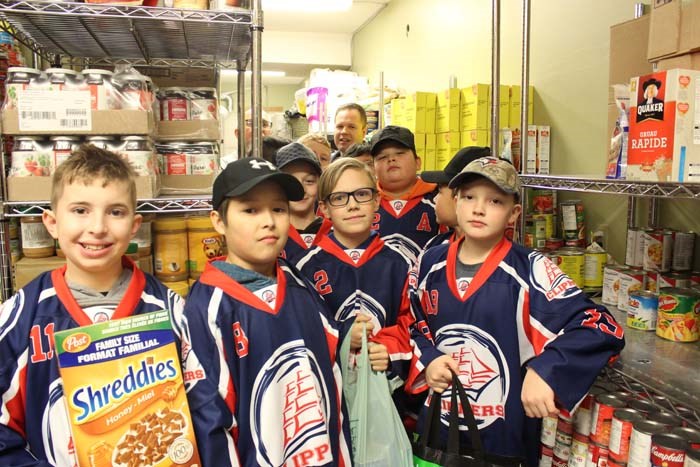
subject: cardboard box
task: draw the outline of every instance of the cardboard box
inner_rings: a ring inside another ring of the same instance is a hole
[[[628,83],[631,77],[652,73],[652,66],[647,59],[647,46],[649,34],[650,15],[645,15],[639,18],[615,25],[610,27],[609,81],[609,103],[614,103],[611,85],[616,84]]]
[[[647,56],[647,60],[654,60],[666,56],[683,54],[700,48],[700,0],[653,0],[651,12]]]
[[[437,94],[436,124],[435,133],[457,132],[461,131],[461,91],[457,88],[451,88],[443,91]]]
[[[507,128],[509,124],[510,100],[510,86],[506,85],[499,85],[499,128]]]
[[[521,101],[521,85],[512,85],[509,90],[510,99],[508,124],[508,128],[515,129],[520,127]],[[534,121],[534,86],[528,86],[528,124],[532,124]]]
[[[523,173],[530,174],[535,174],[537,171],[537,126],[533,125],[528,125],[528,132],[526,140],[526,155],[525,172]]]
[[[436,161],[435,170],[442,170],[449,162],[455,154],[462,147],[461,142],[461,136],[459,132],[451,132],[447,133],[436,134]]]
[[[630,84],[630,127],[629,132],[627,178],[633,180],[688,182],[700,182],[700,71],[680,69],[673,69],[633,78]]]
[[[680,68],[694,70],[700,70],[700,51],[680,55],[660,60],[654,64],[654,71],[661,71],[676,68]],[[640,75],[645,73],[640,73],[634,76]],[[647,72],[651,74],[651,71]]]
[[[426,135],[423,133],[414,133],[414,140],[416,149],[416,153],[421,159],[425,159],[425,155]]]
[[[7,177],[8,201],[46,201],[50,200],[51,194],[51,176],[32,176],[28,177]]]
[[[218,141],[220,138],[220,124],[219,120],[190,120],[188,121],[159,121],[157,127],[157,139],[163,141],[187,140],[188,141]]]
[[[37,277],[41,273],[53,270],[62,267],[65,263],[65,259],[55,256],[44,258],[22,258],[15,263],[14,268],[14,289],[18,290]]]
[[[435,127],[436,93],[416,92],[405,98],[403,112],[403,118],[404,126],[409,129],[414,133],[435,133]]]
[[[203,195],[212,193],[212,186],[217,173],[207,175],[163,175],[160,177],[161,181],[160,194],[165,195],[194,195],[199,194]]]
[[[490,130],[470,130],[461,132],[461,139],[462,147],[474,146],[478,146],[485,147],[490,145]]]
[[[490,127],[489,112],[490,96],[488,84],[477,84],[461,89],[461,127],[463,131],[481,129],[485,130]]]
[[[550,174],[550,140],[551,142],[550,126],[537,126],[537,149],[536,158],[537,174]]]
[[[436,134],[426,134],[425,157],[422,162],[422,170],[435,170],[436,164],[436,150],[437,138]]]
[[[405,98],[400,98],[391,100],[391,117],[392,125],[399,126],[405,126],[404,108],[405,106]]]
[[[20,131],[18,109],[7,109],[2,111],[2,132],[7,135],[53,135],[57,134],[66,135],[152,135],[155,131],[155,125],[152,112],[141,110],[91,110],[92,126],[91,131],[72,131],[68,129],[59,129],[55,131]]]
[[[65,397],[68,402],[66,406],[77,460],[80,465],[149,465],[176,465],[184,467],[201,466],[188,405],[179,355],[169,311],[160,310],[66,330],[54,333],[54,344]]]

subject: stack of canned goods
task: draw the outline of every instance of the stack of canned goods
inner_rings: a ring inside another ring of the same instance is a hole
[[[16,136],[11,156],[10,169],[8,176],[13,177],[42,176],[50,176],[60,164],[66,160],[75,149],[82,143],[91,144],[123,155],[132,165],[138,175],[148,176],[158,174],[158,168],[153,143],[148,136],[124,136],[120,137],[104,136],[89,136],[84,139],[77,136],[52,136],[48,138],[37,136]]]
[[[660,403],[679,413],[691,412],[684,408],[671,406],[663,396],[653,396],[642,388],[619,388],[607,381],[597,381],[573,414],[561,410],[557,417],[543,418],[540,451],[540,467],[650,467],[696,467],[700,459],[700,430],[687,426],[687,422],[677,414],[662,408]]]
[[[18,92],[24,90],[79,91],[91,91],[91,110],[115,110],[119,109],[142,110],[150,110],[155,98],[155,91],[153,83],[149,78],[134,71],[129,71],[116,74],[108,70],[98,69],[85,69],[81,72],[60,68],[50,68],[43,71],[35,68],[23,67],[8,67],[7,72],[7,98],[4,105],[4,109],[12,109],[17,108]]]
[[[189,88],[181,87],[167,87],[158,90],[157,95],[160,111],[159,120],[164,121],[210,120],[218,120],[216,88],[206,87]]]
[[[170,143],[162,143],[156,144],[156,150],[160,167],[160,172],[164,175],[211,175],[218,172],[219,162],[218,145],[214,142],[174,142]]]

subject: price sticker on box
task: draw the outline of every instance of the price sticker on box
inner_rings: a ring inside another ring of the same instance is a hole
[[[91,99],[89,91],[61,91],[39,90],[22,90],[18,95],[19,131],[40,131],[65,132],[92,131]]]

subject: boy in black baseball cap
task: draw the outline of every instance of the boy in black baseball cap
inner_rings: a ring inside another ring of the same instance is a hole
[[[456,212],[456,207],[453,190],[448,187],[450,180],[461,172],[466,165],[479,158],[491,156],[490,147],[462,147],[441,171],[423,171],[420,176],[423,181],[437,184],[438,191],[434,199],[436,219],[441,226],[449,228],[446,232],[439,233],[425,244],[424,250],[437,245],[451,242],[459,238],[462,234],[457,221]]]
[[[263,455],[271,465],[283,465],[293,456],[313,452],[317,463],[325,465],[351,465],[347,417],[342,416],[341,388],[335,376],[341,373],[336,361],[338,333],[323,300],[308,282],[279,255],[285,244],[290,223],[289,202],[303,199],[304,189],[294,176],[282,172],[265,159],[245,158],[228,164],[214,182],[211,219],[215,229],[226,237],[229,256],[211,261],[191,290],[184,310],[182,347],[184,372],[187,376],[187,393],[203,466],[257,465]],[[306,430],[288,430],[288,421],[303,417],[306,412],[318,417],[311,436]],[[259,420],[254,431],[246,421]],[[292,402],[301,397],[304,401],[303,408]]]

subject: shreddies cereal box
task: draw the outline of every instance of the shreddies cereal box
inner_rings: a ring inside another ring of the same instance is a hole
[[[700,71],[680,69],[672,69],[634,78],[630,81],[630,121],[629,129],[627,179],[636,180],[686,182],[700,182]]]
[[[158,311],[55,333],[55,342],[77,457],[80,467],[199,466],[200,462],[185,393],[179,359],[168,311]]]

